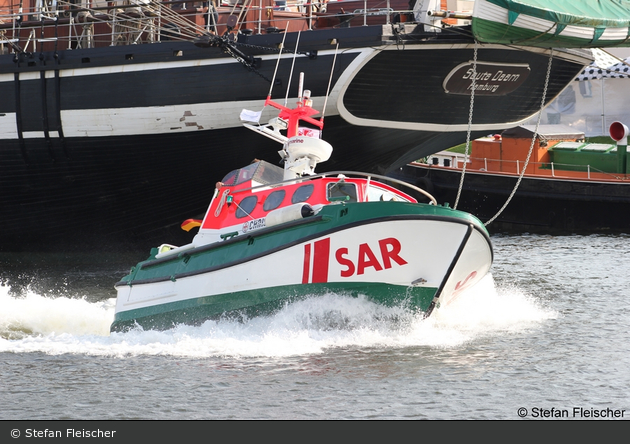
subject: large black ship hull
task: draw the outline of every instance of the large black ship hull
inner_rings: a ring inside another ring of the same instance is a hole
[[[630,183],[552,178],[536,178],[524,176],[509,203],[505,206],[518,180],[518,176],[466,171],[457,209],[474,214],[485,223],[493,219],[487,226],[489,232],[556,234],[630,233]],[[448,202],[452,207],[456,201],[461,179],[461,170],[415,164],[402,167],[392,175],[425,188],[441,203]]]
[[[39,250],[77,245],[79,238],[103,244],[165,237],[163,231],[173,228],[173,236],[186,234],[177,228],[185,218],[202,216],[216,181],[228,171],[256,158],[277,162],[279,145],[244,128],[238,117],[242,109],[260,110],[269,91],[275,99],[296,96],[299,71],[306,74],[305,88],[311,89],[317,107],[323,105],[330,81],[323,136],[336,150],[323,168],[386,173],[419,158],[464,141],[469,127],[470,93],[447,90],[452,79],[465,73],[474,57],[474,42],[458,35],[424,35],[408,25],[402,34],[385,25],[303,32],[297,57],[288,52],[280,59],[274,88],[269,88],[279,56],[268,53],[282,41],[281,33],[242,37],[243,47],[255,63],[245,64],[216,47],[200,48],[189,42],[166,42],[144,45],[0,55],[0,209],[0,251]],[[475,95],[472,138],[512,126],[539,111],[549,58],[545,51],[487,45],[478,47],[477,59],[498,72],[515,66],[528,67],[517,86],[493,92],[480,91]],[[548,103],[589,63],[583,55],[555,52],[547,94]],[[287,33],[285,47],[295,47],[297,35]],[[261,123],[275,115],[265,110]],[[338,51],[329,43],[338,41]]]

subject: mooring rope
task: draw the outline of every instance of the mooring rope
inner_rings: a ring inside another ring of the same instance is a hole
[[[546,76],[541,102],[541,108],[538,117],[534,133],[531,142],[528,154],[525,161],[523,168],[519,175],[519,177],[511,193],[505,203],[493,217],[483,225],[487,226],[490,224],[502,213],[514,196],[519,186],[526,171],[533,149],[537,137],[545,102],[550,75],[553,57],[553,49],[550,49],[550,53],[549,58]]]

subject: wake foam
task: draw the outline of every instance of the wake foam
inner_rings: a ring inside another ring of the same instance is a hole
[[[467,290],[452,304],[440,307],[427,319],[398,307],[386,307],[373,303],[367,298],[353,298],[335,294],[314,297],[289,304],[273,315],[242,320],[228,320],[208,321],[197,327],[182,325],[166,331],[145,331],[139,328],[123,333],[108,333],[114,314],[115,298],[93,303],[85,299],[48,298],[32,293],[20,298],[10,296],[6,287],[0,287],[0,352],[41,352],[51,354],[70,353],[120,357],[144,355],[161,355],[191,357],[257,357],[290,356],[321,353],[332,348],[411,347],[453,348],[482,337],[536,328],[543,322],[558,316],[555,312],[540,305],[535,298],[511,287],[496,287],[492,276],[488,275],[475,286]]]

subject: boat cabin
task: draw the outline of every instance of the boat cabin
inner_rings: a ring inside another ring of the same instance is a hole
[[[230,172],[217,185],[214,196],[194,241],[196,246],[226,239],[255,230],[310,216],[318,212],[321,207],[327,204],[376,201],[397,201],[418,202],[414,198],[389,185],[374,181],[370,177],[358,178],[351,178],[341,174],[327,176],[317,175],[285,180],[285,170],[266,161],[256,161],[249,165]]]
[[[577,131],[572,128],[559,125],[540,125],[534,139],[536,127],[529,125],[522,125],[504,131],[499,135],[477,139],[472,142],[471,157],[471,168],[491,172],[502,172],[519,174],[530,149],[533,140],[534,144],[527,170],[527,174],[541,174],[541,170],[546,170],[553,160],[550,149],[555,145],[562,142],[584,141],[584,133]]]

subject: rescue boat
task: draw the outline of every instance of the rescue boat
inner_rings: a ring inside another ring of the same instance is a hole
[[[198,325],[208,320],[227,316],[248,317],[268,314],[293,301],[330,293],[366,298],[380,304],[403,307],[427,317],[437,308],[454,300],[467,288],[481,280],[491,267],[493,256],[492,244],[485,226],[473,215],[441,205],[425,190],[398,180],[374,174],[344,171],[315,173],[316,164],[330,159],[333,147],[322,139],[323,117],[317,120],[307,91],[299,91],[297,107],[290,109],[267,98],[266,104],[278,109],[280,114],[267,125],[244,125],[283,144],[280,152],[285,168],[258,160],[228,173],[217,185],[203,220],[188,219],[181,226],[186,231],[197,230],[190,244],[178,246],[164,244],[152,249],[148,258],[134,266],[128,275],[115,284],[117,299],[112,332],[136,328],[164,330],[180,324]],[[418,203],[419,196],[429,199],[429,203]]]

